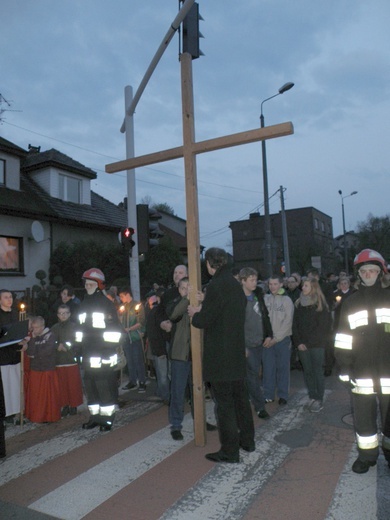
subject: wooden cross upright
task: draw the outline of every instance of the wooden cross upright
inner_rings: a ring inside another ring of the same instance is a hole
[[[263,128],[256,129],[199,142],[195,141],[194,107],[192,69],[192,59],[189,53],[183,53],[180,58],[181,68],[183,146],[124,160],[106,165],[105,171],[110,174],[125,170],[131,170],[135,168],[184,157],[185,176],[187,235],[188,266],[190,283],[194,289],[190,296],[191,305],[197,305],[196,291],[201,289],[199,219],[196,162],[196,155],[201,153],[293,134],[293,125],[289,122]],[[206,442],[204,390],[202,375],[202,331],[191,326],[191,344],[193,379],[194,419],[195,442],[196,446],[204,446]]]

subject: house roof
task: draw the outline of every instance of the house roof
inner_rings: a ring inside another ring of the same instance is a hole
[[[23,157],[27,155],[28,152],[22,148],[7,140],[1,137],[0,138],[0,149],[13,155],[15,155],[19,157]]]
[[[91,191],[91,205],[68,202],[52,197],[31,178],[30,172],[46,166],[53,166],[82,175],[93,180],[97,176],[95,172],[54,149],[39,153],[29,153],[0,137],[0,147],[12,154],[22,156],[22,162],[20,176],[20,190],[15,190],[4,187],[0,187],[0,213],[15,216],[22,216],[28,218],[38,219],[81,227],[96,228],[107,230],[117,230],[127,225],[127,213],[125,209],[116,205],[97,194]]]
[[[29,172],[46,167],[58,167],[69,172],[80,174],[90,179],[95,179],[97,176],[96,172],[85,166],[59,151],[53,148],[44,152],[34,153],[29,153],[26,158],[22,163],[21,168],[24,172]]]
[[[119,229],[127,225],[127,211],[119,207],[91,190],[91,205],[81,204],[66,202],[56,198],[51,197],[33,180],[27,174],[21,173],[21,189],[18,191],[6,188],[0,188],[0,213],[16,216],[22,216],[28,218],[40,219],[48,221],[65,223],[76,226],[93,228],[97,227],[108,230]]]
[[[180,250],[186,251],[187,249],[187,242],[186,237],[178,233],[164,225],[160,223],[159,222],[159,226],[164,235],[170,237],[175,245],[180,248]]]

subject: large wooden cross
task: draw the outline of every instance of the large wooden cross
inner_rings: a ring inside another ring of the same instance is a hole
[[[189,53],[183,53],[180,58],[181,68],[183,145],[178,147],[113,163],[106,165],[106,172],[110,174],[125,170],[131,170],[135,168],[184,157],[185,175],[187,235],[188,266],[190,283],[194,289],[190,296],[191,305],[197,305],[196,296],[196,291],[201,289],[199,219],[196,162],[196,155],[220,149],[293,134],[293,125],[289,122],[263,128],[256,129],[199,142],[195,141],[194,106],[192,72],[192,59]],[[194,417],[195,445],[204,446],[206,442],[204,388],[202,373],[202,331],[191,326],[191,343],[193,379]]]

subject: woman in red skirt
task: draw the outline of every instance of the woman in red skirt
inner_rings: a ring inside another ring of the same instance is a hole
[[[54,337],[48,328],[45,328],[45,322],[42,317],[38,316],[31,319],[31,327],[32,335],[26,352],[30,359],[30,371],[29,382],[26,395],[25,415],[30,421],[38,423],[55,422],[61,418],[61,412],[60,395],[58,377],[56,370],[56,346]]]

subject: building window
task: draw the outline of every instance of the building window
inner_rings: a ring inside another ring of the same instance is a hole
[[[319,222],[317,218],[314,218],[314,226],[317,231],[319,227]]]
[[[63,200],[63,201],[72,202],[80,204],[81,200],[81,180],[76,178],[63,175],[59,175],[59,198]]]
[[[5,179],[6,169],[5,171],[6,164],[5,160],[1,159],[0,160],[0,185],[5,185]]]
[[[321,221],[321,228],[322,232],[325,232],[325,225],[323,221]]]
[[[0,236],[0,274],[21,274],[24,272],[23,261],[23,238]]]

